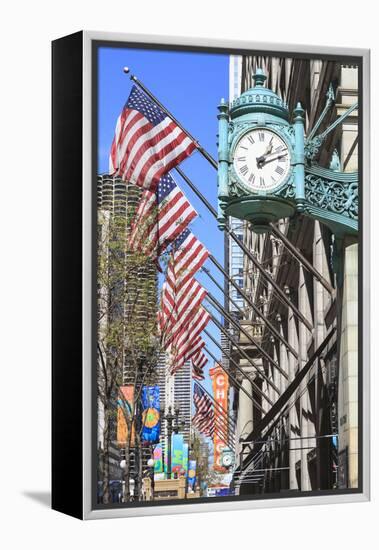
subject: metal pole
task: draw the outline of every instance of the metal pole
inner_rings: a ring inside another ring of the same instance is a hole
[[[341,115],[324,131],[321,134],[317,135],[315,139],[324,139],[332,130],[346,119],[352,112],[358,108],[358,102],[355,102],[346,112]]]
[[[228,412],[222,405],[218,403],[215,399],[199,382],[200,381],[196,381],[196,382],[200,387],[212,400],[217,406],[220,409],[224,412],[226,417],[227,417],[227,426],[232,425],[234,431],[234,425],[232,417],[231,418]],[[218,362],[217,362],[218,364],[220,363]]]
[[[250,342],[253,345],[258,349],[273,366],[281,370],[275,361],[269,356],[265,350],[263,350],[253,337],[251,337],[247,331],[233,318],[213,296],[209,291],[205,299],[206,299],[210,305],[216,309],[220,315],[229,320],[234,327],[241,331],[244,335]],[[254,363],[253,359],[251,359],[252,363],[254,364],[257,371],[260,371],[259,367]],[[284,373],[285,377],[287,375]]]
[[[265,271],[256,260],[247,248],[226,225],[225,229],[228,233],[242,249],[252,262],[278,293],[286,304],[305,325],[312,332],[313,327],[295,306],[291,302],[276,283]],[[155,96],[134,74],[129,77],[143,90],[145,94],[163,110],[193,141],[199,151],[210,164],[217,170],[218,168],[218,163],[199,143],[179,122],[172,114]],[[210,204],[194,186],[186,176],[185,179],[186,183],[194,190],[197,195],[209,209],[217,220],[217,212],[213,207],[209,208]],[[183,173],[177,166],[176,170],[183,178]],[[125,67],[124,71],[126,74],[130,72],[129,68]]]
[[[203,195],[197,188],[184,172],[183,172],[179,166],[176,166],[175,169],[176,171],[182,178],[196,195],[203,203],[207,208],[216,220],[217,218],[217,212],[216,210]]]
[[[208,269],[203,266],[201,269],[210,279],[217,287],[223,294],[228,300],[236,309],[240,314],[242,319],[243,315],[244,317],[244,312],[235,301],[231,298],[230,294],[225,291],[225,290],[211,274],[209,269]],[[237,284],[236,286],[238,288],[239,288]]]
[[[168,451],[167,460],[167,478],[171,480],[171,447],[172,425],[172,419],[173,421],[171,410],[171,406],[169,406],[168,411],[168,413],[165,418],[167,423],[168,448],[167,453]]]
[[[280,395],[280,391],[275,384],[271,381],[269,379],[265,374],[255,363],[252,358],[250,358],[246,352],[239,346],[238,350],[239,348],[240,353],[244,354],[244,357],[249,360],[249,362],[262,377],[272,388],[278,395]],[[228,318],[237,329],[240,329],[239,325],[233,321],[232,317]],[[214,304],[213,306],[212,302],[207,298],[208,303],[217,309],[217,308]]]
[[[299,310],[288,298],[285,293],[259,263],[255,257],[251,253],[244,243],[238,239],[238,238],[227,226],[225,229],[232,238],[240,247],[248,257],[256,268],[259,270],[264,279],[270,283],[271,285],[286,304],[308,329],[310,332],[313,330],[313,326]]]
[[[309,331],[312,331],[313,326],[290,300],[278,285],[258,262],[250,251],[242,241],[240,241],[233,231],[226,225],[225,230],[257,268],[261,273],[264,278],[268,281],[280,296],[285,303],[303,323],[307,327]],[[192,182],[183,172],[179,167],[174,168],[203,203],[217,221],[217,212],[209,202],[195,186]],[[297,357],[297,353],[291,350],[291,352]],[[288,344],[286,346],[288,349]]]
[[[282,241],[285,246],[298,260],[301,264],[305,266],[324,287],[331,295],[333,292],[333,288],[328,282],[315,268],[301,253],[285,235],[272,223],[270,223],[270,227],[271,231],[276,237]]]
[[[261,412],[265,413],[264,409],[261,406],[246,390],[230,372],[229,370],[225,368],[222,364],[205,346],[204,349],[213,360],[219,364],[222,369],[228,376],[237,387],[246,394],[246,395],[252,402]],[[255,387],[254,383],[251,380],[246,374],[226,351],[222,349],[221,345],[220,345],[206,329],[204,329],[204,332],[210,339],[234,365],[238,371],[242,374],[244,378],[248,379]]]
[[[327,99],[325,106],[319,118],[309,133],[307,137],[307,141],[311,141],[313,138],[316,132],[320,126],[326,115],[328,111],[332,105],[335,99],[334,94],[333,88],[332,84],[330,84],[326,95]]]
[[[195,145],[198,150],[207,161],[217,170],[218,164],[216,160],[203,148],[196,138],[193,137],[189,131],[185,129],[182,125],[174,116],[156,97],[135,75],[130,75],[130,79],[135,82],[136,85],[143,90],[143,91],[162,111],[166,113],[169,118],[175,122],[180,129],[193,141]],[[124,73],[127,74],[131,71],[126,66],[124,69]]]
[[[315,352],[305,365],[298,373],[283,393],[265,416],[245,439],[245,443],[249,441],[253,442],[257,437],[280,412],[306,375],[318,357],[326,347],[336,330],[335,326],[329,333]]]
[[[295,350],[284,338],[264,315],[254,303],[248,296],[243,289],[238,286],[235,282],[227,273],[215,258],[210,254],[209,258],[212,262],[223,275],[236,290],[238,290],[244,299],[258,316],[261,318],[264,323],[268,328],[285,346],[288,351],[297,359],[298,355]],[[204,267],[201,269],[206,270]],[[234,302],[229,298],[232,303]],[[224,293],[226,295],[225,290]]]
[[[249,363],[255,368],[254,364],[251,363],[250,359],[247,354],[243,351],[234,339],[216,318],[212,314],[205,306],[203,306],[205,310],[209,313],[213,322],[222,333],[226,336]],[[235,362],[235,364],[237,369],[255,388],[258,393],[272,406],[273,402],[269,398],[255,383],[241,367],[237,366]],[[208,335],[210,333],[204,331]]]
[[[288,375],[281,368],[270,356],[260,345],[254,338],[250,336],[248,332],[233,318],[213,296],[211,293],[207,293],[206,300],[218,310],[220,314],[227,318],[235,327],[243,333],[246,337],[262,354],[271,364],[275,368],[288,380]],[[261,374],[270,385],[271,384],[274,390],[276,386],[272,383],[269,380],[261,370],[256,366],[257,371]],[[276,388],[277,393],[280,393],[280,389]]]
[[[246,395],[255,406],[264,414],[265,412],[263,408],[246,390],[237,380],[229,371],[229,370],[224,367],[208,349],[205,345],[204,349],[211,358],[220,365],[220,366],[237,387],[246,394]],[[231,358],[231,357],[224,352],[227,358],[229,358],[235,365],[237,369],[241,371],[245,378],[246,378],[253,384],[253,383],[247,376]],[[222,349],[214,339],[210,335],[205,329],[204,332],[220,349]]]
[[[229,422],[225,422],[225,418],[223,419],[219,417],[217,417],[218,422],[217,425],[215,424],[220,433],[224,435],[229,441],[227,442],[234,445],[234,434],[230,432],[229,426]],[[228,417],[228,413],[217,403],[212,395],[197,381],[198,386],[206,393],[213,403],[213,408],[215,408],[215,403],[218,408],[219,408],[226,412],[225,413]]]

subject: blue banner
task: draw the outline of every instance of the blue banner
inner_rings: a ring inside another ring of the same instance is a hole
[[[175,473],[175,472],[179,474],[183,468],[183,449],[184,443],[183,434],[173,434],[172,439],[172,472]]]
[[[188,467],[189,449],[189,445],[186,443],[184,443],[183,448],[183,468],[185,472],[186,476],[188,473]]]
[[[193,490],[195,489],[196,477],[196,460],[189,460],[188,465],[188,487]]]
[[[142,440],[151,443],[159,443],[160,427],[160,399],[159,386],[144,386],[142,389],[142,406],[143,410],[142,417],[142,422],[143,426],[142,433]]]

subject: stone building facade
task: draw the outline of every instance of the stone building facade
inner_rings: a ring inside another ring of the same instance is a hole
[[[250,379],[238,375],[240,384],[255,398],[256,405],[235,387],[233,407],[237,418],[237,461],[239,465],[234,481],[238,493],[249,493],[354,488],[358,487],[358,416],[358,243],[353,239],[341,239],[320,222],[297,214],[292,220],[284,219],[277,224],[278,229],[323,278],[323,285],[275,233],[255,234],[248,222],[244,224],[244,242],[255,257],[296,307],[296,311],[290,308],[245,255],[243,270],[243,288],[259,309],[274,326],[289,346],[284,345],[261,321],[249,305],[245,303],[242,324],[247,331],[252,333],[273,361],[269,362],[241,332],[239,343],[266,376],[262,377],[235,349],[235,354]],[[242,58],[240,90],[244,92],[252,86],[252,76],[259,66],[268,77],[266,85],[287,102],[290,114],[299,100],[305,110],[306,132],[313,127],[324,108],[328,90],[332,90],[336,100],[319,128],[320,132],[358,100],[358,68],[332,61],[253,56]],[[322,166],[340,171],[358,171],[358,114],[354,110],[349,117],[326,138],[316,161]],[[284,404],[265,429],[252,441],[250,436],[263,417],[284,394]],[[294,392],[290,391],[291,384],[305,365],[312,365]],[[327,337],[329,341],[323,351],[317,352]]]

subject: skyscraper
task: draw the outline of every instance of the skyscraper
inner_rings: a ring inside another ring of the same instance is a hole
[[[191,430],[192,404],[192,389],[191,366],[190,361],[187,361],[182,368],[178,371],[174,377],[174,402],[180,409],[180,417],[185,423],[183,433],[185,442],[189,443]]]
[[[185,442],[189,443],[191,434],[192,404],[192,390],[191,367],[190,361],[187,361],[181,369],[174,375],[169,375],[167,367],[167,358],[165,353],[161,353],[159,359],[157,367],[158,383],[160,390],[160,399],[161,413],[162,417],[167,414],[169,405],[173,412],[176,405],[180,407],[180,419],[185,421],[183,433]],[[167,439],[167,427],[166,423],[162,418],[160,442],[164,450],[166,449]]]

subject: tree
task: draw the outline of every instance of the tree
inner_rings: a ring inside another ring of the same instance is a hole
[[[117,405],[121,403],[130,436],[133,425],[138,423],[140,414],[138,407],[142,386],[151,381],[157,359],[159,344],[156,324],[157,294],[156,267],[149,257],[129,250],[128,243],[130,228],[130,219],[134,214],[131,210],[128,217],[122,214],[101,210],[98,215],[98,268],[97,272],[98,290],[98,341],[97,345],[98,359],[97,380],[98,398],[102,414],[102,475],[104,504],[109,502],[109,454],[112,436],[110,428],[117,416]],[[133,385],[135,390],[131,411],[124,407],[120,389],[124,383]],[[129,487],[130,437],[125,445],[126,461],[125,475],[128,479],[127,487]],[[141,446],[140,436],[141,428],[135,430],[137,451]]]
[[[209,463],[210,450],[210,446],[204,437],[198,432],[194,431],[191,438],[190,449],[191,459],[196,460],[196,476],[200,489],[203,482],[204,482],[209,486],[217,480],[217,475]]]

